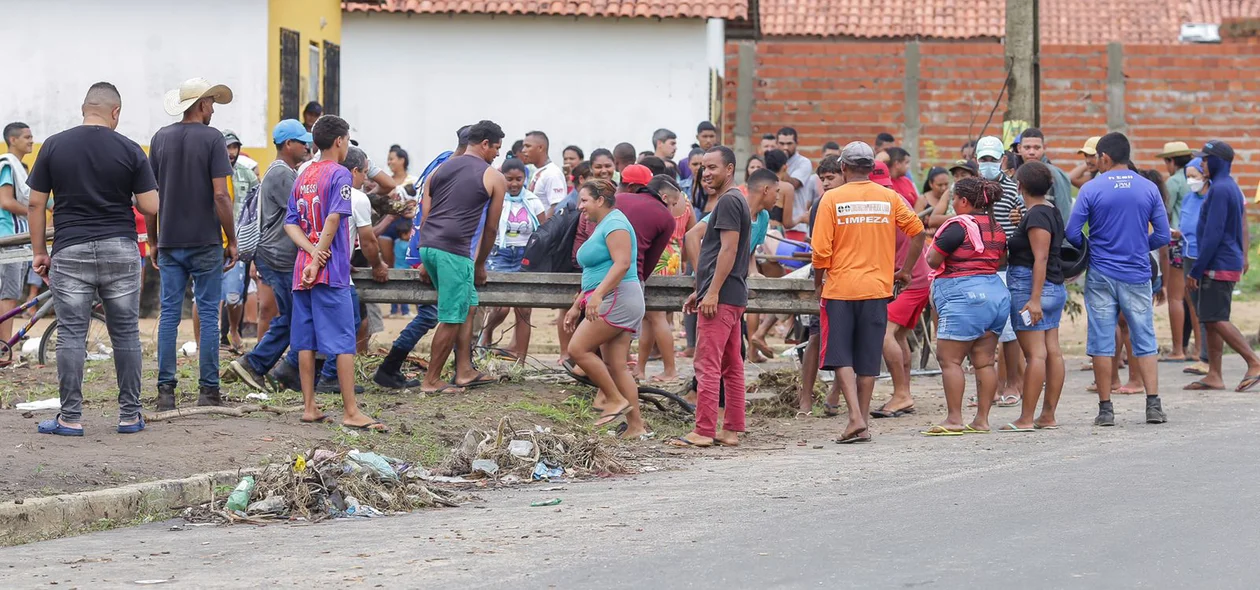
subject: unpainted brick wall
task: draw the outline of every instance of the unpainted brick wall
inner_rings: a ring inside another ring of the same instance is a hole
[[[1164,168],[1155,157],[1165,142],[1179,140],[1199,148],[1207,139],[1225,139],[1236,149],[1235,175],[1250,200],[1260,179],[1260,55],[1254,44],[1228,43],[1219,45],[1132,45],[1124,47],[1126,121],[1138,166]],[[887,130],[900,139],[904,134],[905,43],[772,39],[756,42],[757,63],[753,78],[752,140],[755,147],[761,135],[790,125],[800,132],[801,152],[817,161],[823,142],[874,141],[875,134]],[[920,47],[920,144],[917,148],[921,166],[944,164],[958,158],[960,145],[979,134],[994,105],[1005,75],[1002,45],[996,42],[921,42]],[[1107,47],[1101,46],[1042,46],[1041,128],[1046,132],[1051,160],[1069,171],[1079,160],[1076,151],[1087,137],[1107,132]],[[737,43],[727,43],[725,137],[733,139],[739,66]],[[985,133],[1000,134],[1005,100],[1000,101]]]

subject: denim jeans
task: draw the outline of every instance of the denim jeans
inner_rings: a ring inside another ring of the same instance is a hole
[[[1092,357],[1109,357],[1115,355],[1116,347],[1115,331],[1119,316],[1123,314],[1128,324],[1133,354],[1137,357],[1151,356],[1159,352],[1153,324],[1152,284],[1149,280],[1142,283],[1127,283],[1111,279],[1098,270],[1092,268],[1087,271],[1084,294],[1088,322],[1087,343],[1087,354]]]
[[[120,421],[134,421],[141,412],[140,395],[142,361],[139,331],[140,260],[137,256],[137,242],[128,238],[111,238],[61,248],[52,258],[49,276],[57,318],[57,367],[61,404],[60,417],[66,422],[80,422],[82,411],[82,386],[86,353],[86,340],[95,299],[99,297],[103,302],[111,343],[119,393]]]
[[[430,305],[416,304],[416,314],[403,330],[393,344],[393,348],[397,348],[412,351],[427,332],[435,327],[439,323],[436,305]]]
[[[219,307],[224,267],[223,248],[218,245],[193,248],[160,248],[158,262],[161,278],[161,310],[158,334],[158,385],[176,385],[176,344],[186,288],[191,278],[201,329],[199,347],[199,385],[205,387],[219,387]]]
[[[254,258],[261,281],[273,290],[277,311],[266,332],[251,352],[245,355],[245,359],[256,373],[264,376],[284,356],[290,341],[290,326],[292,310],[292,269],[278,271],[269,267],[258,258]],[[298,365],[297,353],[290,349],[285,361],[295,370]]]

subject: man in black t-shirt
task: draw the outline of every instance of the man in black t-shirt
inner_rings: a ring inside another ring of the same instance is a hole
[[[737,446],[745,424],[745,388],[743,360],[741,354],[742,335],[741,320],[748,296],[746,281],[750,259],[751,221],[750,210],[742,192],[734,186],[735,155],[730,148],[719,146],[706,151],[702,159],[702,182],[719,196],[701,243],[701,250],[696,272],[696,289],[683,305],[686,313],[698,313],[695,370],[698,382],[698,397],[696,407],[696,425],[692,432],[669,443],[674,446]],[[721,434],[716,429],[720,383],[725,383],[726,403]]]
[[[57,361],[61,407],[58,417],[39,423],[39,433],[83,437],[81,388],[86,355],[85,342],[95,299],[102,300],[110,333],[119,392],[120,415],[117,432],[134,433],[144,429],[139,396],[142,362],[138,322],[141,263],[132,204],[147,216],[158,211],[157,185],[145,155],[136,143],[115,132],[121,108],[121,99],[115,86],[102,81],[90,87],[82,107],[83,124],[55,135],[46,140],[27,182],[30,189],[30,227],[35,271],[49,280],[57,315],[58,342]],[[53,216],[56,234],[51,258],[44,241],[48,195],[55,192],[57,203]]]
[[[233,172],[222,133],[209,126],[215,104],[226,104],[232,100],[231,90],[222,85],[211,85],[202,78],[192,78],[166,94],[164,108],[169,115],[182,117],[181,121],[160,129],[150,142],[150,161],[162,194],[157,220],[146,218],[153,258],[161,273],[161,311],[158,333],[158,411],[175,410],[176,366],[176,344],[185,291],[190,280],[193,284],[194,300],[201,325],[199,348],[200,392],[197,405],[221,405],[219,386],[219,304],[224,269],[235,266],[237,259],[232,199],[228,191],[228,183]]]

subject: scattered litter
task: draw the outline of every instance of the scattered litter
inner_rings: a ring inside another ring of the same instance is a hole
[[[304,455],[298,455],[294,463],[294,472],[300,473],[305,470],[306,466],[306,461]]]
[[[561,504],[562,499],[558,498],[554,498],[549,500],[541,501],[534,502],[529,505],[532,507],[540,507],[555,506]]]
[[[562,491],[567,488],[563,486],[552,486],[554,487],[543,488],[537,491],[545,492]]]
[[[273,495],[261,500],[260,500],[249,505],[246,512],[252,514],[282,514],[287,507],[287,503],[282,496]]]
[[[533,443],[531,441],[521,440],[512,440],[508,446],[508,451],[513,455],[519,457],[527,457],[532,454],[534,447]]]
[[[228,510],[242,511],[246,510],[252,493],[255,487],[255,477],[247,475],[243,477],[230,495],[225,505]]]
[[[180,348],[180,352],[183,356],[188,357],[193,356],[197,354],[197,344],[191,341],[186,341]]]
[[[488,475],[493,475],[498,472],[499,468],[498,464],[495,461],[486,459],[473,460],[471,468],[473,473],[480,472],[484,473]]]
[[[393,481],[398,481],[398,475],[387,459],[382,456],[372,452],[363,453],[356,450],[351,450],[346,459],[373,471],[381,478]],[[392,462],[398,463],[397,459]]]
[[[140,585],[152,585],[166,583],[171,580],[165,579],[154,579],[150,580],[138,580],[133,583]]]
[[[250,393],[245,396],[247,400],[269,401],[269,395],[265,393],[256,392],[254,393]]]
[[[31,338],[24,341],[23,342],[20,349],[20,357],[31,358],[37,356],[39,348],[40,339]]]
[[[23,402],[15,404],[15,409],[29,411],[43,410],[60,409],[61,405],[59,398],[49,398],[31,402]]]
[[[533,480],[538,480],[559,478],[564,476],[564,471],[561,467],[549,465],[546,461],[538,461],[532,474]]]

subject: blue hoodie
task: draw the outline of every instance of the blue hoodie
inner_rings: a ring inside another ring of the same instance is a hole
[[[1244,197],[1238,185],[1230,175],[1231,164],[1215,156],[1207,155],[1204,159],[1210,185],[1203,204],[1197,225],[1198,257],[1190,275],[1193,279],[1201,279],[1207,271],[1242,271],[1244,264],[1243,238],[1244,224]]]

